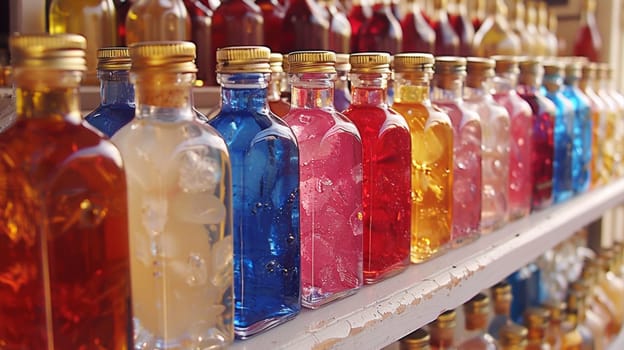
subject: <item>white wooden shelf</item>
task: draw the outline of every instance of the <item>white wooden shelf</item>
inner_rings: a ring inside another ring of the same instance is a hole
[[[434,320],[442,311],[456,308],[480,291],[491,286],[521,267],[534,260],[545,251],[567,238],[578,229],[597,219],[607,210],[624,201],[624,180],[618,180],[608,186],[594,190],[562,204],[557,205],[510,224],[463,247],[456,249],[423,264],[411,266],[404,272],[378,284],[364,287],[353,296],[337,301],[317,310],[303,310],[297,318],[249,340],[235,342],[231,349],[379,349],[397,340]]]

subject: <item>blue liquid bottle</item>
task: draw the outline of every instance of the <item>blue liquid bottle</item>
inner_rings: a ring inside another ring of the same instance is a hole
[[[336,110],[340,112],[345,111],[351,104],[351,93],[349,88],[348,75],[351,67],[349,61],[349,54],[336,54],[336,64],[337,78],[335,82],[334,97],[334,105]]]
[[[572,103],[565,97],[561,91],[563,66],[557,62],[549,62],[544,64],[544,69],[545,73],[543,83],[546,97],[550,99],[555,105],[556,109],[555,117],[554,146],[553,173],[553,194],[555,203],[560,203],[572,197],[573,193],[572,170],[572,160],[574,132],[574,109]]]
[[[124,47],[110,47],[98,49],[98,77],[101,83],[100,86],[101,104],[84,118],[89,124],[96,128],[110,138],[122,127],[128,123],[134,118],[135,112],[135,99],[134,88],[129,79],[129,71],[131,63],[128,49]]]
[[[590,168],[592,153],[592,123],[589,98],[579,89],[579,81],[581,77],[582,69],[582,61],[571,61],[566,64],[565,73],[564,86],[562,92],[572,103],[574,110],[574,131],[572,165],[572,174],[573,188],[575,193],[581,193],[586,191],[589,187],[591,179]]]
[[[231,156],[233,185],[234,271],[234,292],[235,302],[234,323],[236,335],[243,339],[292,319],[300,310],[300,237],[299,214],[299,152],[295,136],[289,127],[269,110],[267,96],[270,73],[270,51],[267,47],[248,46],[223,48],[217,51],[217,68],[218,80],[221,86],[221,109],[210,122],[222,135],[226,141]]]

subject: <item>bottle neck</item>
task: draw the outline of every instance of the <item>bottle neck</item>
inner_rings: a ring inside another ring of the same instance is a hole
[[[495,93],[500,94],[508,94],[516,90],[517,84],[517,75],[511,72],[507,72],[503,73],[500,73],[496,75],[492,81],[492,86]]]
[[[542,75],[535,72],[521,72],[518,77],[518,85],[517,90],[526,93],[537,93],[539,90],[539,88],[542,84]]]
[[[321,109],[334,109],[334,84],[335,74],[319,73],[301,73],[297,74],[291,74],[290,80],[292,85],[291,92],[291,104],[292,108]]]
[[[434,101],[456,101],[462,99],[462,94],[463,82],[464,78],[463,75],[457,74],[448,74],[435,74],[433,80],[433,87],[431,95]]]
[[[335,88],[336,90],[340,90],[349,91],[348,72],[349,71],[337,71],[337,78],[335,82]]]
[[[544,78],[543,84],[547,91],[551,93],[554,93],[559,91],[563,82],[562,76],[558,75],[545,75]]]
[[[419,103],[427,105],[431,105],[430,98],[430,74],[423,72],[411,72],[409,73],[395,73],[395,77],[393,82],[394,86],[394,103]]]
[[[267,95],[268,101],[280,101],[281,97],[282,90],[281,90],[284,73],[280,72],[271,73],[271,79],[268,85],[268,90]]]
[[[465,317],[465,330],[469,333],[471,337],[486,333],[487,321],[488,317],[487,314],[467,314]]]
[[[352,86],[352,105],[371,106],[376,106],[384,108],[387,108],[387,92],[389,73],[372,73],[354,74],[350,74]]]
[[[195,73],[189,73],[162,72],[147,71],[139,71],[141,72],[131,73],[131,80],[135,86],[137,118],[154,118],[164,122],[175,122],[185,120],[192,120],[194,116],[192,98],[192,87],[195,80]]]
[[[510,311],[511,305],[510,301],[500,301],[494,303],[494,312],[496,315],[509,317],[510,315]]]
[[[468,75],[464,87],[463,92],[463,96],[465,99],[480,98],[485,97],[489,95],[489,90],[491,85],[491,78],[488,78],[482,75]]]
[[[218,80],[221,86],[221,111],[251,111],[262,112],[267,110],[268,106],[268,88],[270,77],[270,73],[230,73],[226,74],[218,74]]]
[[[129,80],[129,71],[99,71],[98,74],[100,81],[101,105],[108,105],[119,104],[134,105],[135,103],[135,98],[134,87]]]
[[[564,80],[564,84],[571,87],[578,88],[579,86],[579,78],[576,76],[566,76]]]

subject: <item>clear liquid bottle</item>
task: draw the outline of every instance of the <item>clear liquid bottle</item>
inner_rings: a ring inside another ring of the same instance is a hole
[[[299,184],[299,152],[294,134],[284,121],[269,111],[267,98],[270,69],[270,52],[267,47],[225,47],[217,52],[217,67],[218,79],[221,86],[221,111],[209,122],[224,138],[228,146],[232,163],[234,246],[234,331],[239,338],[246,338],[294,318],[300,312],[300,237]]]
[[[401,52],[402,48],[403,33],[400,24],[392,13],[389,0],[374,0],[371,17],[363,23],[358,32],[358,50],[364,52],[387,52],[391,54],[395,54]]]
[[[532,139],[531,145],[532,153],[530,169],[533,177],[532,184],[531,206],[533,211],[549,207],[553,202],[553,171],[554,147],[554,131],[556,106],[540,92],[540,87],[542,83],[543,71],[540,60],[533,58],[524,57],[519,60],[520,73],[518,77],[518,85],[517,90],[519,95],[530,105],[533,116]]]
[[[527,337],[528,342],[525,350],[552,350],[551,344],[547,342],[546,335],[547,329],[550,319],[550,312],[548,309],[540,307],[531,307],[524,311],[524,323],[528,330]]]
[[[572,167],[572,160],[574,133],[574,109],[572,103],[563,94],[561,89],[563,82],[563,64],[553,61],[544,64],[544,68],[545,72],[543,84],[546,93],[545,94],[556,106],[554,136],[553,188],[554,202],[557,203],[565,201],[571,198],[573,194]]]
[[[87,62],[87,70],[83,83],[90,85],[98,85],[97,72],[97,49],[104,47],[118,46],[116,19],[116,12],[113,0],[54,0],[50,2],[49,13],[49,20],[48,31],[52,34],[73,33],[83,35],[87,40],[87,52],[86,56]]]
[[[103,48],[98,51],[98,73],[101,83],[100,88],[101,102],[99,106],[85,117],[86,122],[95,127],[108,137],[112,137],[119,129],[128,123],[134,118],[135,110],[135,101],[134,86],[129,82],[130,58],[129,53],[127,48],[118,47],[120,48]]]
[[[351,9],[347,16],[351,26],[350,52],[353,53],[361,51],[359,48],[359,31],[364,22],[366,22],[372,15],[372,8],[367,0],[353,0],[351,5]]]
[[[433,0],[433,12],[430,21],[431,26],[435,33],[435,39],[434,56],[441,56],[448,55],[455,56],[459,55],[460,49],[460,40],[450,22],[447,10],[448,4],[448,0]]]
[[[287,9],[280,36],[282,43],[281,49],[283,53],[288,53],[300,50],[329,50],[329,31],[330,25],[323,8],[315,0],[290,0]]]
[[[424,329],[420,328],[400,340],[399,345],[399,350],[430,350],[431,348],[429,344],[430,340],[430,336],[428,332]]]
[[[225,346],[233,339],[231,298],[232,294],[232,248],[230,163],[225,143],[214,129],[196,120],[192,104],[192,88],[195,77],[195,45],[188,41],[134,44],[129,48],[132,61],[131,77],[136,93],[136,118],[117,132],[112,139],[119,148],[126,163],[128,188],[129,222],[131,238],[132,295],[135,330],[135,349],[178,349],[182,342],[187,349],[200,347]]]
[[[591,179],[590,169],[592,154],[592,122],[590,106],[590,102],[586,95],[579,89],[579,82],[582,72],[582,61],[575,59],[566,63],[565,70],[564,85],[562,91],[563,95],[571,102],[574,110],[573,142],[572,161],[572,174],[573,188],[575,193],[583,193],[588,189]]]
[[[387,86],[390,73],[390,55],[385,53],[360,53],[350,55],[352,92],[352,104],[343,114],[357,126],[363,145],[363,192],[364,262],[364,281],[369,284],[374,283],[403,271],[409,264],[410,254],[410,233],[411,213],[410,190],[411,186],[410,169],[411,140],[408,126],[404,118],[387,106]]]
[[[619,151],[618,146],[618,136],[619,132],[618,127],[621,118],[620,117],[624,111],[618,105],[611,95],[610,82],[610,68],[608,64],[597,64],[598,74],[595,84],[595,88],[599,96],[605,104],[608,111],[605,129],[605,164],[609,175],[611,179],[617,178],[621,175],[620,166],[622,159],[622,155]]]
[[[493,80],[493,96],[496,102],[503,106],[510,115],[510,142],[509,165],[508,207],[509,219],[514,220],[530,214],[533,187],[532,148],[534,118],[531,107],[516,91],[519,71],[518,66],[518,60],[512,56],[494,56],[496,76]]]
[[[130,276],[126,179],[119,151],[99,134],[82,124],[78,89],[83,73],[87,69],[85,53],[86,39],[74,34],[44,35],[14,35],[8,40],[12,58],[17,120],[13,126],[2,133],[0,167],[3,177],[0,186],[3,195],[0,200],[0,275],[0,337],[4,349],[69,349],[88,348],[96,344],[105,349],[130,349],[132,342],[132,329],[130,303]]]
[[[351,105],[351,94],[349,86],[348,75],[351,68],[349,61],[349,54],[336,54],[336,65],[337,77],[335,82],[334,95],[334,104],[335,108],[339,113],[345,110]]]
[[[581,24],[576,35],[573,50],[574,55],[586,57],[593,62],[597,62],[601,60],[602,41],[595,14],[598,1],[594,0],[583,0],[583,7],[581,11]]]
[[[457,347],[457,350],[495,350],[499,349],[495,339],[487,332],[487,323],[490,305],[489,299],[486,295],[479,293],[464,305],[465,323],[465,330],[463,339]]]
[[[447,310],[438,316],[438,318],[429,325],[430,339],[430,346],[432,350],[452,350],[456,349],[455,340],[456,316],[456,310]]]
[[[510,147],[510,119],[509,114],[505,108],[495,102],[490,92],[494,75],[494,59],[471,57],[467,59],[467,75],[463,94],[466,106],[478,114],[481,120],[482,138],[481,148],[482,152],[482,181],[481,220],[480,229],[482,234],[491,232],[503,226],[508,220],[509,155]]]
[[[453,187],[452,229],[451,238],[454,245],[460,245],[473,240],[479,236],[479,229],[481,220],[482,154],[481,148],[482,136],[481,124],[479,115],[466,106],[462,97],[462,92],[466,71],[466,59],[458,57],[441,56],[436,58],[431,101],[449,115],[453,126],[454,163],[453,168]]]
[[[407,4],[407,12],[401,20],[401,26],[403,34],[402,48],[402,52],[414,52],[433,53],[434,51],[436,35],[434,30],[430,26],[419,1],[420,0],[409,0]]]
[[[406,53],[394,55],[394,78],[395,92],[393,108],[405,117],[410,129],[412,150],[411,187],[412,213],[411,231],[412,235],[411,260],[413,264],[423,262],[446,250],[451,240],[452,216],[453,203],[452,196],[453,168],[453,128],[449,116],[440,109],[432,105],[429,95],[430,83],[433,73],[434,57],[429,54]]]
[[[289,111],[291,107],[289,103],[281,97],[281,87],[287,74],[283,71],[283,55],[278,53],[271,53],[270,59],[271,77],[268,87],[268,93],[267,97],[270,110],[279,117],[284,117]]]
[[[126,41],[128,45],[139,42],[152,41],[185,40],[191,40],[191,19],[183,1],[181,0],[137,0],[133,2],[126,18]]]
[[[507,324],[501,327],[500,334],[498,343],[500,350],[526,350],[528,345],[528,331],[525,327],[515,324]]]
[[[362,260],[363,233],[362,218],[362,143],[356,126],[334,109],[333,95],[336,55],[329,51],[300,51],[290,53],[288,57],[292,89],[291,94],[291,110],[283,119],[292,129],[297,139],[300,152],[300,186],[301,210],[300,215],[301,237],[301,285],[303,306],[315,309],[329,302],[353,294],[361,287],[363,279]]]
[[[282,51],[282,28],[287,9],[276,0],[256,0],[255,4],[259,6],[262,13],[263,21],[263,31],[264,45],[270,48],[272,52],[278,53]]]
[[[514,324],[510,317],[512,298],[513,300],[511,285],[504,281],[496,284],[490,290],[494,305],[494,314],[488,326],[488,333],[494,338],[498,340],[500,339],[500,332],[503,327],[510,324]]]
[[[490,57],[494,55],[519,55],[521,52],[521,41],[511,28],[507,20],[507,7],[502,0],[488,0],[488,14],[480,29],[475,33],[473,45],[473,54],[480,57]]]

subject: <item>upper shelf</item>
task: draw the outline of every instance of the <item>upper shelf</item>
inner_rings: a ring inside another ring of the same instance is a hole
[[[447,253],[423,264],[410,266],[405,272],[375,285],[365,286],[354,295],[332,303],[318,310],[303,310],[297,318],[249,340],[235,342],[231,349],[374,349],[384,347],[434,320],[442,311],[456,308],[482,290],[491,286],[538,257],[545,251],[569,237],[577,229],[590,223],[600,217],[606,210],[621,203],[624,198],[624,178],[602,188],[594,190],[562,204],[557,205],[510,224],[502,229],[482,237],[473,243]]]

